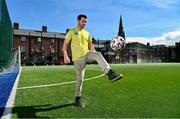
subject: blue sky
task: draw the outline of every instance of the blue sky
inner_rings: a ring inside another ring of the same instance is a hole
[[[6,0],[12,22],[16,22],[20,23],[20,28],[27,29],[41,30],[42,25],[48,25],[48,31],[65,32],[67,28],[71,28],[75,27],[77,22],[76,18],[78,14],[86,14],[88,17],[88,22],[86,28],[96,39],[112,39],[112,37],[116,36],[118,31],[119,19],[120,15],[122,15],[125,33],[129,42],[136,41],[144,43],[150,42],[152,44],[165,44],[167,45],[174,44],[174,42],[180,41],[180,4],[180,0]]]

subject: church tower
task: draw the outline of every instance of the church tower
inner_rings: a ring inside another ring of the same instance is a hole
[[[125,33],[123,28],[122,17],[121,15],[120,17],[119,25],[118,36],[119,36],[123,37],[125,40]]]

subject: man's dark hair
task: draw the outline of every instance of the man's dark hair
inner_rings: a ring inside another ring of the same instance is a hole
[[[77,20],[81,20],[82,17],[87,19],[87,16],[83,14],[79,14],[81,15],[78,15]]]

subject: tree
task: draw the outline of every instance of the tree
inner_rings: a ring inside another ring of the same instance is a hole
[[[175,49],[176,57],[177,61],[180,61],[180,42],[176,42],[175,45]]]

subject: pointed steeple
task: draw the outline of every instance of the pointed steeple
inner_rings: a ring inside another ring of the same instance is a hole
[[[119,28],[118,35],[118,36],[122,36],[125,40],[125,33],[123,29],[122,16],[120,16]]]

